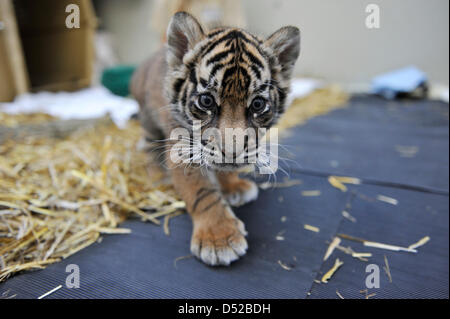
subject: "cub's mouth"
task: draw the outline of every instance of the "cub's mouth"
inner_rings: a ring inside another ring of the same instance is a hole
[[[243,170],[247,168],[249,169],[253,167],[255,163],[218,163],[220,164],[212,163],[208,163],[207,166],[212,169],[220,171],[232,171]]]
[[[186,137],[178,137],[178,139],[173,139],[174,143],[170,152],[171,160],[176,164],[183,164],[191,166],[196,166],[221,171],[229,171],[246,170],[255,167],[269,167],[273,168],[270,163],[272,159],[272,150],[268,149],[266,144],[258,140],[243,137],[242,140],[230,140],[218,138],[195,138],[195,135],[186,135]]]
[[[247,145],[244,146],[244,150],[238,151],[236,153],[232,152],[226,152],[224,147],[215,143],[212,150],[210,142],[202,140],[202,151],[209,156],[205,156],[207,165],[212,168],[220,170],[234,170],[253,165],[257,162],[257,152],[249,153]]]

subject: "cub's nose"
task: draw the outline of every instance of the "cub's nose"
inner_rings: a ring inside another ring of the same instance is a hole
[[[226,159],[235,161],[238,158],[244,153],[248,152],[248,136],[233,136],[232,140],[230,139],[225,139],[223,140],[223,144],[221,149],[223,157]]]
[[[231,163],[240,158],[246,150],[247,144],[246,139],[247,131],[246,110],[239,101],[229,101],[224,104],[222,108],[218,126],[221,134],[221,150],[226,162]]]

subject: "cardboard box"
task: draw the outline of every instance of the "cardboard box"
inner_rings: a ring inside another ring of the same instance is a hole
[[[89,0],[40,0],[36,1],[22,0],[0,0],[0,21],[6,20],[7,26],[0,33],[0,101],[9,101],[16,95],[28,91],[38,91],[42,90],[55,91],[73,91],[90,85],[92,77],[94,57],[94,34],[96,26],[96,19],[92,5]],[[80,12],[80,28],[67,28],[66,19],[70,12],[66,12],[66,7],[70,4],[78,5]],[[17,42],[15,48],[11,47],[11,42]],[[19,67],[21,59],[23,67]]]
[[[13,99],[15,95],[26,92],[29,88],[28,77],[26,70],[25,63],[16,21],[15,17],[14,8],[11,0],[0,0],[0,101],[9,101]]]

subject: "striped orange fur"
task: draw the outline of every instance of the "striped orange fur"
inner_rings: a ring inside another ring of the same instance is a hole
[[[157,139],[164,144],[153,153],[159,156],[166,165],[176,190],[183,199],[193,222],[193,233],[191,241],[191,252],[205,263],[211,265],[227,265],[244,255],[247,249],[245,226],[234,214],[231,208],[256,199],[258,190],[254,182],[238,178],[237,170],[248,163],[213,163],[206,160],[200,164],[188,163],[174,163],[167,155],[173,143],[169,138],[172,131],[177,128],[185,128],[191,131],[193,122],[200,122],[202,132],[213,127],[223,132],[228,128],[249,129],[270,128],[284,112],[292,72],[300,50],[300,31],[295,27],[283,27],[266,39],[260,38],[241,29],[225,27],[207,31],[191,14],[179,12],[172,18],[167,31],[167,45],[156,53],[136,71],[131,84],[131,91],[140,104],[140,120],[146,132],[146,139],[152,146]],[[243,154],[237,154],[234,148],[225,146],[220,151],[233,159]],[[262,135],[245,140],[244,153],[253,145],[257,145]]]

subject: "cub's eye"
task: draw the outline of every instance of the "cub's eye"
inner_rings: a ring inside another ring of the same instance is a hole
[[[203,108],[208,109],[214,106],[215,105],[215,101],[213,97],[209,94],[201,94],[199,98],[199,105]]]
[[[259,112],[263,111],[266,105],[266,100],[260,97],[257,97],[252,101],[251,106],[252,110],[255,112]]]

